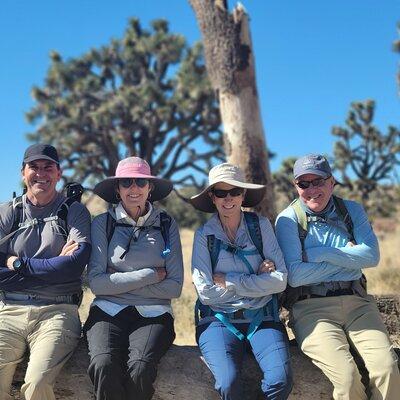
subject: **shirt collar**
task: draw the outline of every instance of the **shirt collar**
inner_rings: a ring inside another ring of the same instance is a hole
[[[139,217],[137,222],[132,218],[130,217],[124,208],[121,202],[116,206],[115,211],[116,221],[123,220],[128,223],[134,226],[143,226],[146,221],[149,217],[153,209],[153,207],[151,203],[147,202],[148,212],[144,215],[140,217]]]

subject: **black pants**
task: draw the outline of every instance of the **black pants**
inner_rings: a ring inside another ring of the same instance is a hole
[[[124,309],[115,316],[110,316],[95,305],[91,308],[85,328],[89,348],[90,362],[88,373],[93,384],[97,400],[148,400],[152,398],[154,391],[153,385],[157,374],[157,364],[173,342],[175,335],[172,316],[168,313],[152,318],[146,318],[141,316],[134,307],[128,307]]]

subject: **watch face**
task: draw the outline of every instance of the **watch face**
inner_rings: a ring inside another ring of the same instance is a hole
[[[14,259],[13,266],[14,270],[17,271],[21,268],[22,264],[21,260],[20,259],[16,259],[15,261]]]

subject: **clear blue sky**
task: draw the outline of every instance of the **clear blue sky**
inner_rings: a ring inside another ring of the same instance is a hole
[[[351,101],[371,98],[377,101],[376,124],[385,131],[389,124],[399,126],[400,102],[395,78],[400,59],[391,49],[392,43],[397,37],[396,24],[400,19],[400,2],[396,0],[337,0],[333,1],[309,0],[242,0],[251,18],[251,28],[256,59],[257,77],[263,119],[268,145],[278,156],[272,163],[272,170],[277,169],[283,158],[311,152],[332,153],[334,140],[330,133],[332,125],[343,125]],[[64,57],[76,57],[93,47],[108,43],[111,38],[122,36],[129,17],[137,16],[147,28],[150,20],[162,17],[170,20],[170,30],[185,35],[190,43],[200,39],[200,34],[194,14],[186,0],[71,0],[67,1],[43,0],[2,0],[0,18],[0,138],[2,181],[0,202],[10,198],[13,190],[19,190],[19,172],[23,151],[29,145],[24,135],[33,129],[25,121],[24,113],[33,105],[30,95],[31,86],[42,84],[49,64],[48,53],[55,48]],[[230,0],[230,8],[235,4]]]

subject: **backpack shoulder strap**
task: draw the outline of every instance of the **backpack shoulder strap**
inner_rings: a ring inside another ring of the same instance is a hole
[[[7,204],[12,208],[13,218],[13,223],[10,232],[0,239],[0,245],[2,245],[11,239],[12,239],[15,234],[20,228],[20,224],[24,223],[23,222],[23,209],[22,196],[20,196],[15,198],[10,202]]]
[[[355,242],[354,233],[354,225],[343,199],[339,197],[335,196],[333,196],[334,205],[339,217],[340,217],[346,226],[346,228],[350,236],[351,240]]]
[[[301,206],[300,201],[297,197],[291,204],[291,206],[294,210],[296,215],[298,231],[298,235],[301,243],[302,251],[302,255],[303,261],[308,261],[306,260],[305,249],[305,245],[304,245],[306,237],[308,233],[308,226],[307,217],[306,213]]]
[[[164,258],[165,258],[171,253],[170,236],[171,217],[165,212],[162,212],[159,214],[160,218],[160,224],[161,234],[163,238],[165,246],[163,251],[162,252],[163,259]]]
[[[70,207],[76,200],[72,198],[66,198],[62,204],[59,207],[56,213],[57,216],[62,225],[65,230],[64,235],[69,233],[67,232],[69,232],[67,220],[69,209]]]
[[[221,246],[221,241],[214,236],[216,235],[207,235],[207,247],[210,255],[212,270],[213,273],[215,269],[218,261],[218,258]]]
[[[10,233],[15,231],[19,229],[19,224],[23,222],[23,207],[22,196],[19,196],[14,198],[10,204],[10,205],[13,209],[13,224]]]
[[[244,212],[244,216],[245,220],[250,236],[251,239],[253,243],[257,249],[262,259],[264,260],[265,258],[263,250],[263,242],[262,235],[260,227],[259,218],[257,214],[253,212]]]
[[[116,221],[109,212],[107,212],[106,217],[106,231],[107,243],[109,244],[111,240],[114,233],[116,222]]]

